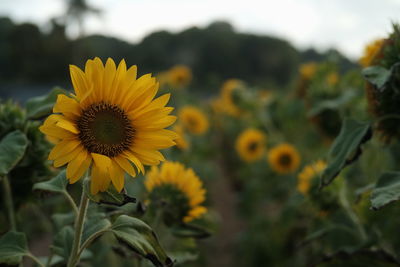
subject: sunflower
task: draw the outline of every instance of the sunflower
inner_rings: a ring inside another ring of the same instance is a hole
[[[193,106],[185,106],[179,111],[178,115],[179,119],[184,127],[186,129],[191,133],[197,135],[201,135],[208,131],[209,125],[208,119],[207,118],[205,114],[199,109]]]
[[[251,162],[255,161],[259,159],[264,155],[265,149],[265,141],[266,137],[264,133],[259,130],[255,129],[248,129],[243,131],[236,140],[235,148],[241,159],[247,162]]]
[[[304,195],[306,195],[309,191],[311,187],[311,184],[312,180],[322,173],[322,172],[326,167],[326,162],[322,161],[323,160],[319,160],[314,163],[306,166],[303,169],[298,175],[298,181],[297,190],[303,194]]]
[[[300,156],[296,148],[289,144],[284,143],[274,147],[269,151],[268,156],[268,161],[270,165],[273,170],[280,174],[286,174],[294,172],[299,166],[300,162]]]
[[[326,78],[326,82],[330,85],[333,86],[337,84],[339,80],[339,77],[337,73],[336,72],[332,72],[328,74]]]
[[[238,100],[237,98],[239,91],[244,90],[245,86],[243,82],[241,80],[235,79],[230,79],[226,81],[225,81],[221,89],[221,100],[223,104],[224,108],[224,112],[232,116],[238,116],[241,114],[241,110],[239,106],[238,105]]]
[[[184,65],[177,65],[173,67],[168,71],[168,79],[172,87],[177,88],[181,88],[185,87],[189,85],[192,79],[192,73],[190,68]]]
[[[314,75],[316,72],[317,68],[317,64],[314,62],[310,62],[308,63],[302,64],[299,69],[299,72],[302,78],[306,80],[310,80]]]
[[[180,163],[166,161],[160,168],[153,166],[146,176],[144,183],[147,190],[149,192],[150,204],[162,203],[168,206],[164,209],[167,214],[165,214],[170,221],[180,221],[189,222],[199,217],[208,211],[202,204],[205,200],[205,196],[206,192],[201,181],[191,168],[186,168]]]
[[[384,39],[377,39],[368,44],[364,49],[364,53],[362,57],[359,60],[359,64],[364,67],[367,67],[372,65],[378,54],[379,54],[383,44],[384,44]]]
[[[183,150],[187,150],[189,147],[189,142],[185,136],[185,133],[183,128],[182,125],[178,124],[176,124],[173,129],[176,133],[179,136],[177,137],[179,138],[175,139],[176,145],[179,149]]]
[[[117,190],[121,191],[124,186],[124,173],[135,176],[137,171],[144,173],[144,165],[156,165],[165,158],[158,150],[172,146],[177,135],[172,131],[164,129],[175,122],[176,117],[168,114],[174,109],[165,106],[171,96],[167,94],[154,99],[159,86],[155,79],[148,74],[136,79],[137,67],[133,66],[127,69],[125,61],[121,61],[117,67],[112,59],[108,59],[105,66],[99,58],[86,61],[84,72],[74,65],[70,66],[71,77],[75,93],[68,96],[59,94],[53,110],[54,114],[50,115],[39,129],[57,143],[49,155],[49,159],[54,161],[54,166],[59,167],[68,163],[66,174],[70,183],[76,183],[91,166],[91,190],[93,194],[106,190],[111,182]]]

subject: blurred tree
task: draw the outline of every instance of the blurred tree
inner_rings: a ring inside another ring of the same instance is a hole
[[[84,35],[84,19],[87,15],[91,14],[100,15],[102,11],[99,9],[95,7],[89,5],[86,0],[66,0],[67,1],[66,20],[66,25],[70,22],[76,23],[78,27],[78,31],[79,37],[85,36]]]

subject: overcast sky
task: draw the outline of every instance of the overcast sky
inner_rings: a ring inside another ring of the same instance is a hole
[[[365,44],[373,39],[385,36],[391,29],[391,22],[400,22],[400,0],[231,0],[87,0],[90,4],[105,11],[100,19],[94,16],[86,18],[85,27],[87,33],[97,33],[114,36],[132,42],[136,42],[152,31],[164,29],[176,32],[191,26],[205,26],[216,20],[228,20],[239,31],[273,35],[287,39],[300,48],[314,47],[323,50],[331,47],[335,47],[350,57],[354,59],[359,57]],[[63,14],[66,0],[0,0],[0,16],[4,15],[9,16],[16,22],[34,22],[44,27],[50,18]],[[70,29],[69,33],[73,36],[74,30]]]

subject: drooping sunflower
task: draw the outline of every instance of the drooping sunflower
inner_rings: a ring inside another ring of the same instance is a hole
[[[273,170],[280,174],[286,174],[294,172],[299,166],[300,162],[300,155],[295,147],[286,143],[278,145],[271,149],[268,153],[268,161],[270,165]]]
[[[68,163],[66,174],[70,183],[76,183],[91,166],[91,190],[93,194],[106,190],[111,182],[117,190],[121,191],[124,186],[124,173],[135,176],[137,171],[144,173],[144,165],[156,165],[165,158],[158,150],[172,146],[177,135],[172,131],[164,129],[175,122],[176,117],[169,115],[173,108],[165,107],[170,97],[169,93],[154,99],[159,86],[155,79],[149,73],[136,79],[137,67],[133,66],[127,69],[125,61],[121,61],[117,67],[112,59],[108,59],[104,66],[99,57],[86,62],[84,71],[73,65],[69,67],[75,94],[58,96],[53,112],[39,129],[57,143],[49,155],[49,159],[54,161],[54,166],[59,167]]]
[[[181,108],[178,114],[179,119],[185,129],[186,129],[191,133],[197,135],[201,135],[207,132],[209,127],[209,123],[207,118],[205,114],[199,109],[193,106],[186,106],[182,108]]]
[[[176,124],[173,129],[174,131],[178,136],[179,137],[174,140],[176,143],[176,147],[177,147],[182,150],[187,150],[189,147],[189,142],[186,137],[185,134],[184,130],[182,125],[178,124]]]
[[[377,39],[368,44],[364,49],[364,53],[362,57],[359,60],[360,65],[364,67],[367,67],[372,65],[374,60],[376,60],[376,58],[379,54],[382,46],[384,43],[384,39]]]
[[[181,163],[168,161],[163,163],[161,167],[153,166],[146,176],[144,184],[149,194],[150,205],[160,203],[165,207],[164,212],[165,219],[169,222],[189,222],[199,217],[208,211],[202,204],[205,200],[206,191],[203,187],[203,183],[191,168],[186,168]]]
[[[256,129],[247,129],[240,134],[236,140],[235,148],[241,159],[247,162],[251,162],[255,161],[259,159],[264,155],[265,151],[265,146],[266,138],[265,134],[261,131]]]
[[[400,46],[400,25],[395,24],[393,27],[393,32],[386,38],[380,42],[377,42],[375,52],[371,53],[370,65],[377,66],[385,69],[391,73],[387,82],[380,88],[373,84],[367,81],[365,86],[368,102],[368,109],[377,120],[377,124],[376,129],[379,133],[381,138],[385,143],[389,143],[394,139],[400,139],[400,126],[399,121],[397,118],[400,114],[400,97],[398,90],[400,82],[400,76],[396,68],[399,62]]]
[[[320,175],[326,167],[326,162],[321,160],[317,161],[304,167],[302,171],[298,174],[298,181],[297,190],[304,195],[307,195],[310,189],[312,184],[312,180]]]
[[[192,79],[192,72],[190,68],[184,65],[175,65],[168,71],[168,75],[170,84],[173,88],[183,88],[189,85]]]

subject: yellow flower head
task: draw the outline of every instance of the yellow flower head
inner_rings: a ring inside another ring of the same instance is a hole
[[[336,72],[332,72],[328,74],[326,78],[326,82],[330,85],[333,86],[337,84],[339,79],[339,77],[337,73]]]
[[[179,111],[178,116],[180,121],[183,125],[185,129],[186,129],[191,133],[197,135],[201,135],[208,131],[209,125],[208,119],[207,118],[205,114],[199,109],[193,106],[185,106]]]
[[[190,68],[184,65],[177,65],[173,67],[168,71],[170,84],[175,88],[181,88],[185,87],[189,85],[192,79],[192,73]]]
[[[364,49],[364,53],[362,57],[360,58],[359,62],[361,66],[366,67],[370,66],[372,65],[374,60],[379,53],[384,42],[384,39],[377,39],[368,44]]]
[[[265,149],[265,145],[266,137],[264,133],[259,130],[255,129],[247,129],[239,135],[239,136],[236,140],[236,150],[239,155],[241,159],[247,162],[251,162],[255,161],[259,159],[264,155]]]
[[[286,174],[294,172],[299,166],[300,162],[300,156],[296,148],[289,144],[284,143],[274,147],[268,153],[268,161],[270,165],[273,170],[280,174]]]
[[[314,75],[317,69],[317,64],[314,62],[310,62],[301,65],[299,70],[300,74],[303,79],[310,80]]]
[[[323,160],[318,160],[318,161],[312,164],[305,166],[298,176],[298,183],[297,187],[298,191],[305,195],[308,193],[311,187],[311,181],[322,173],[326,167],[326,162],[322,161]]]
[[[179,149],[183,150],[187,150],[189,147],[189,142],[185,136],[185,133],[183,128],[182,125],[178,124],[176,124],[173,129],[176,133],[179,136],[177,137],[179,138],[175,139],[176,145]]]
[[[148,173],[144,183],[147,190],[150,194],[150,203],[151,203],[162,198],[162,201],[168,205],[167,212],[176,219],[186,222],[190,222],[194,219],[198,218],[208,211],[202,204],[205,200],[205,196],[206,192],[201,181],[191,168],[186,168],[180,163],[167,161],[159,168],[154,166]],[[170,212],[172,208],[176,212]]]
[[[244,84],[241,80],[235,79],[230,79],[226,81],[225,81],[223,85],[222,86],[221,93],[221,97],[224,108],[224,112],[232,116],[239,116],[241,112],[241,110],[237,105],[237,101],[235,98],[235,94],[239,91],[245,89]]]
[[[86,62],[84,71],[73,65],[69,67],[75,94],[58,96],[53,112],[39,129],[57,143],[49,155],[49,159],[54,161],[54,166],[59,167],[68,163],[66,174],[71,184],[77,182],[91,166],[91,190],[93,194],[106,190],[111,182],[117,190],[121,191],[124,186],[124,174],[127,173],[132,176],[136,176],[136,172],[144,172],[144,165],[156,165],[165,158],[158,150],[172,146],[177,135],[172,131],[164,129],[175,122],[176,117],[168,115],[174,108],[165,107],[170,97],[169,93],[155,99],[159,86],[152,74],[147,74],[137,79],[137,67],[133,66],[127,69],[125,61],[121,61],[117,67],[112,59],[108,59],[104,66],[99,57]]]

